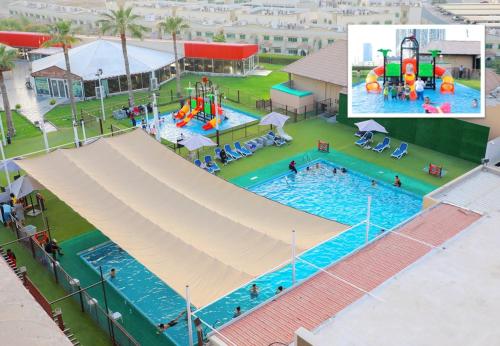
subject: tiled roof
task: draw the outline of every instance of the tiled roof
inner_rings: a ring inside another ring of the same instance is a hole
[[[438,40],[440,41],[432,41],[426,46],[420,49],[420,54],[431,54],[427,51],[436,49],[441,50],[441,54],[446,55],[481,55],[481,43],[478,41]]]
[[[347,86],[348,82],[347,53],[347,41],[343,40],[338,40],[331,45],[320,50],[293,63],[285,67],[282,71],[309,78],[342,86]]]

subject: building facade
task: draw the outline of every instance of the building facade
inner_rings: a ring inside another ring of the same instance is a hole
[[[446,39],[445,34],[445,29],[396,29],[396,45],[397,55],[400,55],[400,44],[404,38],[414,35],[419,43],[419,46],[422,47],[428,46],[430,42],[435,41],[442,41]]]
[[[280,54],[305,55],[329,45],[339,39],[346,39],[347,24],[420,24],[421,8],[419,2],[409,0],[349,1],[287,1],[285,5],[284,1],[224,1],[224,3],[215,3],[211,1],[188,1],[181,3],[176,2],[139,0],[134,2],[134,13],[139,16],[139,23],[151,29],[151,38],[159,38],[158,23],[168,16],[180,16],[188,22],[191,28],[180,34],[182,40],[189,40],[211,42],[216,34],[223,31],[227,43],[238,43],[259,44],[261,52],[268,52]],[[116,7],[116,2],[96,2],[93,6],[82,4],[77,7],[68,5],[61,1],[38,1],[14,1],[8,5],[10,16],[25,16],[30,20],[43,23],[52,23],[63,20],[69,20],[81,29],[81,33],[98,34],[98,27],[95,22],[101,18],[101,14]]]

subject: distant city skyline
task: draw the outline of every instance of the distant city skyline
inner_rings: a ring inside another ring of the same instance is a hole
[[[391,51],[388,56],[398,56],[400,42],[397,42],[396,33],[398,29],[413,29],[412,27],[384,26],[368,26],[358,26],[354,25],[349,27],[348,37],[350,57],[351,61],[355,64],[362,64],[364,60],[363,45],[368,42],[372,44],[373,59],[373,64],[381,64],[383,60],[382,54],[377,51],[380,49],[390,49]],[[467,25],[450,25],[443,29],[442,27],[428,29],[436,29],[445,30],[444,37],[448,40],[477,41],[482,41],[485,32],[481,26]],[[418,29],[419,25],[413,28]],[[420,30],[426,29],[422,27]]]
[[[419,43],[420,48],[427,46],[431,41],[442,40],[446,40],[446,33],[445,29],[396,29],[396,54],[399,55],[400,53],[400,42],[406,37],[410,36],[414,34],[416,38]]]
[[[363,61],[365,62],[369,62],[373,61],[372,43],[363,43]]]

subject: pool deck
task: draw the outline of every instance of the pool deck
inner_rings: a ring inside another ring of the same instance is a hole
[[[268,345],[274,342],[292,343],[295,331],[301,327],[314,329],[352,304],[400,272],[407,268],[479,219],[482,215],[448,204],[440,204],[427,210],[399,228],[367,246],[341,262],[326,269],[327,273],[323,272],[315,276],[269,303],[253,311],[221,329],[220,333],[228,340],[238,346],[253,345]],[[373,300],[378,298],[369,296],[367,299]]]

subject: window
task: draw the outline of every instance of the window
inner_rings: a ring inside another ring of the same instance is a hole
[[[392,24],[392,20],[387,20],[383,22],[385,23],[383,24],[390,25]]]
[[[297,42],[298,40],[298,38],[296,37],[288,37],[288,42]]]
[[[487,44],[485,45],[486,49],[492,49],[493,48],[493,44]]]
[[[273,48],[273,52],[275,53],[279,53],[277,54],[281,53],[281,48],[275,47],[277,48]]]
[[[213,37],[214,33],[213,35],[213,32],[205,32],[205,36],[208,37]]]
[[[498,44],[497,49],[500,49],[500,44]]]
[[[396,12],[395,15],[396,18],[399,18],[399,13]]]
[[[245,39],[246,37],[246,35],[244,34],[240,34],[239,37],[241,39]]]
[[[298,50],[296,49],[288,49],[288,54],[293,55],[298,55]]]
[[[377,25],[381,23],[378,21],[373,21],[372,23],[373,25]]]
[[[327,44],[333,44],[334,43],[334,39],[328,39],[327,42]]]
[[[273,40],[278,42],[283,41],[283,36],[274,36]]]
[[[196,32],[196,36],[201,37],[202,36],[202,32],[198,31]]]
[[[270,37],[268,36],[270,35],[264,35],[263,38],[264,41],[268,41]]]
[[[308,42],[308,38],[306,37],[302,37],[302,42]]]
[[[96,91],[95,89],[98,85],[99,84],[95,81],[85,81],[84,84],[84,89],[85,97],[95,97],[96,95]]]
[[[234,39],[236,35],[233,33],[227,33],[226,36],[226,38],[230,39]]]
[[[38,94],[50,95],[50,90],[48,80],[49,79],[45,78],[36,77],[35,80],[35,87]]]

